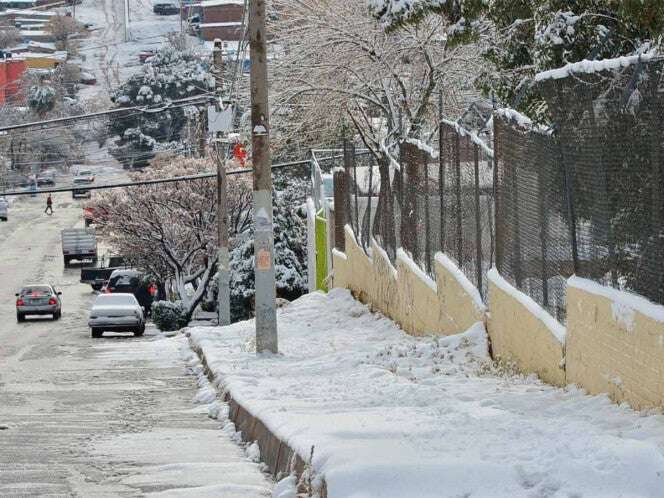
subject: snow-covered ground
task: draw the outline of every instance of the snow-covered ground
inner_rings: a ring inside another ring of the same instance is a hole
[[[313,469],[327,480],[329,498],[392,497],[646,497],[664,497],[664,416],[642,413],[612,404],[606,396],[589,396],[575,387],[555,388],[494,366],[488,357],[486,335],[480,323],[461,335],[444,338],[414,338],[403,333],[389,320],[373,313],[353,299],[347,291],[335,289],[329,295],[309,294],[279,312],[280,355],[255,355],[254,321],[241,322],[225,328],[190,328],[192,342],[203,349],[210,367],[233,397],[304,457],[314,448]],[[286,481],[278,489],[293,489]]]
[[[130,0],[129,28],[125,42],[124,9],[124,2],[116,0],[83,0],[83,4],[76,6],[76,18],[82,23],[94,23],[90,36],[82,41],[80,51],[84,70],[95,75],[97,79],[97,85],[83,88],[79,93],[80,99],[90,101],[95,99],[106,102],[110,93],[129,77],[141,69],[142,65],[138,57],[139,52],[148,49],[155,49],[165,42],[169,33],[179,33],[181,28],[179,16],[163,16],[154,14],[152,2],[148,0]]]

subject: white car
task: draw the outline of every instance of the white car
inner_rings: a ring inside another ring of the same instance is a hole
[[[78,169],[75,176],[75,179],[85,180],[89,183],[93,183],[95,179],[95,175],[93,174],[92,170],[88,169]]]
[[[8,221],[8,201],[4,198],[0,198],[0,220],[5,222]]]
[[[91,309],[88,324],[91,330],[91,337],[96,338],[101,337],[104,331],[116,331],[133,332],[135,336],[142,336],[145,330],[145,320],[142,308],[133,294],[125,293],[116,293],[114,294],[99,294],[95,300]]]

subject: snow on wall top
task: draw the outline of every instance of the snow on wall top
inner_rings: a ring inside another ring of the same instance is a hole
[[[437,293],[437,286],[436,282],[425,273],[402,248],[398,248],[396,253],[396,257],[398,262],[400,261],[412,271],[418,278],[420,280],[430,288],[433,292]]]
[[[647,53],[645,54],[620,57],[611,59],[595,60],[583,60],[579,62],[568,64],[562,67],[538,73],[535,77],[536,82],[554,79],[560,79],[568,77],[573,74],[589,74],[628,67],[635,64],[640,61],[647,62],[651,60],[655,57],[655,53]]]
[[[452,260],[448,256],[441,252],[437,252],[435,255],[435,260],[440,264],[452,275],[465,291],[473,300],[475,306],[478,311],[483,312],[487,310],[486,306],[482,300],[481,296],[478,290]]]
[[[453,127],[459,135],[469,137],[471,141],[480,147],[485,153],[488,157],[493,158],[493,150],[480,138],[474,133],[464,128],[454,121],[443,119],[442,122],[447,125]]]
[[[499,288],[521,304],[534,316],[542,322],[552,333],[561,344],[565,344],[566,328],[555,319],[543,308],[530,297],[521,292],[510,284],[500,275],[494,266],[487,274],[489,280]]]
[[[664,306],[654,303],[639,295],[604,286],[588,279],[573,276],[568,279],[568,286],[593,294],[601,296],[611,301],[614,318],[629,326],[632,321],[628,317],[633,314],[633,310],[637,311],[647,317],[664,324]]]

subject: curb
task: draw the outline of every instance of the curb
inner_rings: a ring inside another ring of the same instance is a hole
[[[298,493],[303,493],[302,496],[312,496],[310,488],[301,482],[308,480],[302,478],[305,472],[307,460],[271,432],[263,422],[235,400],[224,386],[221,379],[216,379],[208,364],[207,360],[203,351],[193,343],[192,339],[188,337],[189,346],[198,356],[202,364],[205,374],[213,385],[218,382],[217,390],[222,394],[222,400],[229,405],[229,419],[236,425],[236,430],[240,432],[243,441],[250,443],[256,441],[260,450],[261,461],[267,465],[272,476],[276,480],[280,474],[285,475],[293,473],[298,477]],[[321,478],[319,487],[315,490],[320,498],[328,498],[326,480]]]

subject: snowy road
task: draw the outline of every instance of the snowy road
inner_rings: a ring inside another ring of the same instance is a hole
[[[92,341],[86,326],[87,309],[93,297],[89,287],[78,283],[78,269],[64,270],[60,254],[59,229],[80,223],[81,208],[64,193],[54,196],[55,212],[53,218],[42,215],[42,198],[22,198],[12,206],[9,222],[0,224],[0,477],[0,496],[191,496],[240,497],[269,496],[271,485],[260,471],[207,414],[207,407],[192,404],[197,391],[196,379],[187,373],[181,354],[182,339],[165,337],[150,329],[143,338],[115,336]],[[63,291],[63,317],[58,323],[44,318],[16,324],[13,293],[23,284],[42,281],[52,282]]]
[[[160,16],[153,13],[151,0],[132,0],[130,4],[129,27],[127,35],[129,41],[125,42],[124,10],[122,1],[112,0],[84,0],[76,9],[76,16],[79,21],[94,24],[91,35],[82,41],[80,50],[84,69],[97,77],[98,85],[81,89],[79,95],[83,100],[100,102],[106,104],[108,97],[119,85],[142,67],[138,57],[139,52],[146,49],[155,49],[165,42],[169,33],[180,32],[179,16]]]

